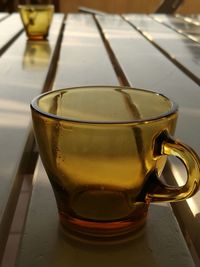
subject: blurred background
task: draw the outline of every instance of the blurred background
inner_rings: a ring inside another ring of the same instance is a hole
[[[82,7],[96,10],[109,13],[153,13],[157,12],[162,5],[165,5],[165,9],[160,10],[161,13],[174,13],[174,12],[182,14],[193,14],[200,13],[200,0],[0,0],[0,11],[4,11],[13,12],[17,10],[17,5],[27,3],[49,3],[54,4],[57,12],[62,12],[66,13],[71,12],[78,12]],[[167,12],[166,6],[170,6],[173,11],[171,12]]]

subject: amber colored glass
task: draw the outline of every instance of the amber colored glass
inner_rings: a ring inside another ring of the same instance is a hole
[[[164,96],[146,90],[121,87],[84,87],[58,90],[42,95],[33,100],[31,105],[34,130],[41,157],[55,194],[61,222],[65,228],[72,231],[94,236],[115,236],[139,229],[145,222],[149,204],[154,201],[176,201],[188,198],[196,192],[199,186],[200,172],[200,161],[194,151],[187,146],[172,139],[175,129],[177,117],[177,105]],[[159,179],[168,155],[174,155],[181,159],[185,164],[188,174],[187,184],[181,187],[172,187],[162,184]]]
[[[47,38],[49,30],[53,16],[54,10],[54,6],[52,5],[19,5],[18,8],[24,27],[27,35],[28,39],[33,40],[43,40]]]
[[[45,69],[47,68],[49,64],[49,60],[51,55],[51,47],[47,39],[42,41],[36,42],[33,40],[27,40],[26,42],[26,46],[23,57],[23,61],[22,63],[23,69],[35,71],[33,70],[40,70]]]

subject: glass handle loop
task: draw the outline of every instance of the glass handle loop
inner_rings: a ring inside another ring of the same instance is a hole
[[[162,155],[170,155],[175,156],[181,160],[185,166],[187,173],[187,180],[184,185],[179,187],[171,186],[166,185],[156,178],[153,181],[146,195],[146,201],[151,202],[157,202],[161,201],[170,202],[174,202],[186,199],[192,196],[197,192],[200,185],[200,160],[197,154],[193,150],[193,149],[186,145],[173,139],[169,135],[161,142],[160,153]]]

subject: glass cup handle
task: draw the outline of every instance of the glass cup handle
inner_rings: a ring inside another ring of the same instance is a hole
[[[153,181],[149,184],[145,198],[147,202],[159,202],[157,201],[173,202],[183,200],[188,198],[194,195],[197,191],[199,187],[200,183],[200,160],[197,154],[191,148],[184,144],[175,140],[168,135],[164,134],[164,140],[162,135],[159,149],[160,151],[160,155],[170,155],[178,157],[184,164],[187,171],[187,179],[186,183],[182,186],[178,187],[165,185],[165,184],[161,182],[158,178],[154,176]]]

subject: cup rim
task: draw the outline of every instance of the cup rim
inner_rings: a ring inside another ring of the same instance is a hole
[[[32,99],[31,103],[30,104],[31,110],[35,111],[43,116],[53,120],[65,121],[66,122],[74,124],[100,125],[127,125],[146,124],[154,121],[158,121],[166,118],[169,117],[178,112],[178,105],[172,100],[166,96],[160,93],[151,90],[147,90],[145,89],[126,86],[104,86],[106,85],[100,86],[102,85],[96,86],[97,85],[93,86],[79,86],[52,90],[41,94]],[[148,118],[119,121],[94,121],[77,119],[73,118],[69,118],[53,114],[42,110],[37,104],[38,100],[43,97],[52,93],[57,92],[69,90],[84,89],[92,89],[103,88],[124,89],[131,89],[139,91],[141,91],[159,96],[160,96],[166,100],[171,104],[171,108],[167,112],[163,112],[163,113],[157,116],[153,116]]]
[[[50,8],[54,9],[54,5],[52,4],[19,4],[18,7],[18,9],[24,8],[28,8],[26,9],[31,8],[38,8],[36,9]]]

